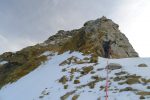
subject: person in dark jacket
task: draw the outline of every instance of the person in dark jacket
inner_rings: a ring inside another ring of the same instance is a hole
[[[111,41],[110,40],[108,41],[103,41],[104,56],[106,58],[110,58],[111,50]]]

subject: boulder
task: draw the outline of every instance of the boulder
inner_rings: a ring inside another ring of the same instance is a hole
[[[109,70],[113,70],[120,69],[123,67],[119,64],[115,63],[111,63],[107,66]]]
[[[144,64],[139,64],[138,67],[149,67],[147,65],[143,63]]]

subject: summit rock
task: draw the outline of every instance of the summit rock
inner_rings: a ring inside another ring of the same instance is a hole
[[[119,58],[134,57],[138,57],[138,54],[134,49],[130,43],[128,39],[119,29],[119,25],[115,23],[110,19],[107,18],[103,16],[103,17],[100,18],[95,20],[92,20],[85,22],[84,26],[79,29],[78,29],[70,31],[59,30],[57,34],[52,36],[47,40],[44,42],[47,44],[56,45],[60,47],[60,52],[62,53],[66,51],[79,51],[87,54],[91,54],[92,53],[98,56],[99,56],[103,57],[104,55],[103,47],[102,46],[102,42],[105,40],[106,36],[107,36],[109,40],[114,41],[116,42],[111,45],[112,51],[112,58]]]
[[[48,38],[45,42],[24,48],[21,50],[13,53],[11,52],[7,52],[0,55],[0,88],[8,83],[14,82],[15,81],[26,75],[48,60],[47,55],[46,57],[45,52],[50,52],[49,56],[50,55],[54,55],[57,51],[58,54],[62,54],[67,51],[73,52],[74,51],[78,51],[84,54],[85,55],[92,55],[92,57],[89,62],[97,63],[98,61],[98,57],[104,57],[104,53],[102,45],[107,36],[109,40],[114,41],[116,42],[111,45],[112,51],[112,55],[111,53],[112,58],[121,58],[138,57],[138,55],[136,51],[135,51],[127,38],[124,34],[120,32],[119,27],[119,26],[110,19],[106,19],[108,18],[104,17],[95,20],[87,21],[80,29],[76,29],[71,31],[67,31],[61,30],[57,33],[54,35]],[[78,63],[83,63],[82,61],[78,61]],[[76,59],[75,62],[77,62]]]

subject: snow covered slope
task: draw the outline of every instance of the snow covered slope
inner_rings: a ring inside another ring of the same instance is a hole
[[[150,100],[150,58],[136,58],[114,59],[106,59],[99,57],[97,63],[90,62],[91,56],[89,55],[82,55],[82,53],[76,52],[71,53],[67,52],[60,55],[55,54],[53,55],[49,55],[50,51],[43,54],[47,55],[49,60],[27,75],[23,77],[16,82],[11,84],[11,83],[3,87],[0,91],[0,100],[105,100],[105,90],[106,76],[106,72],[107,60],[109,63],[109,100],[138,100],[142,99],[146,100]]]

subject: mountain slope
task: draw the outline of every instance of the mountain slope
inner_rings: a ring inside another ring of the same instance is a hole
[[[120,32],[119,27],[119,26],[110,19],[107,19],[107,18],[103,16],[102,18],[97,18],[99,19],[89,21],[84,24],[84,26],[79,29],[74,30],[70,31],[62,31],[64,30],[59,31],[56,34],[56,35],[50,37],[49,39],[44,42],[47,44],[54,44],[59,46],[60,47],[60,51],[58,52],[62,53],[69,50],[76,51],[78,51],[88,54],[94,53],[92,54],[103,57],[104,56],[103,45],[102,47],[103,42],[106,38],[106,35],[108,39],[115,42],[115,43],[111,45],[113,51],[112,54],[112,58],[117,58],[134,57],[138,57],[138,55],[129,42],[127,38],[124,34]]]
[[[104,57],[104,51],[102,45],[107,35],[108,39],[115,42],[111,45],[112,51],[112,55],[111,53],[112,58],[119,58],[134,57],[138,57],[138,55],[129,42],[127,38],[124,34],[120,32],[119,27],[119,26],[110,19],[105,18],[107,17],[103,17],[98,19],[89,21],[84,24],[84,26],[79,29],[68,31],[61,30],[57,33],[54,35],[48,38],[49,39],[44,42],[33,46],[26,47],[21,50],[14,53],[10,52],[7,52],[1,55],[0,56],[0,62],[8,62],[4,64],[0,64],[0,88],[7,84],[11,81],[11,83],[16,81],[25,75],[29,73],[40,66],[43,62],[47,61],[47,57],[45,56],[40,56],[43,52],[48,51],[58,52],[59,54],[63,53],[67,51],[77,51],[81,52],[85,54],[92,54],[93,59],[93,62],[96,62],[98,56]]]
[[[105,68],[109,68],[109,98],[112,100],[118,100],[122,99],[127,100],[136,100],[143,99],[150,100],[150,76],[148,72],[150,68],[149,58],[129,58],[132,57],[138,57],[138,53],[134,49],[127,38],[124,34],[119,31],[119,26],[110,19],[105,18],[107,17],[103,17],[98,19],[89,21],[84,24],[84,26],[79,29],[68,31],[61,30],[54,35],[48,38],[45,42],[32,46],[26,47],[21,50],[14,53],[12,52],[7,52],[1,55],[0,56],[0,100],[82,100],[86,98],[88,100],[104,100],[105,95],[106,72]],[[106,37],[110,40],[114,42],[111,46],[113,53],[112,51],[111,57],[114,59],[104,59],[104,52],[102,44]],[[109,62],[109,66],[107,66],[107,61]],[[125,58],[123,59],[115,59],[117,58]]]
[[[105,96],[105,89],[104,89],[106,81],[106,71],[105,69],[107,65],[107,60],[111,66],[109,69],[109,100],[139,100],[143,98],[146,100],[150,100],[150,76],[149,72],[150,68],[150,58],[134,58],[114,59],[106,59],[99,57],[97,63],[91,62],[91,55],[84,55],[78,52],[71,52],[73,53],[66,52],[60,55],[56,53],[52,52],[46,52],[42,54],[48,57],[48,60],[39,67],[27,75],[23,77],[16,82],[7,85],[3,87],[0,91],[0,100],[61,100],[85,100],[83,99],[92,100],[104,100]]]

